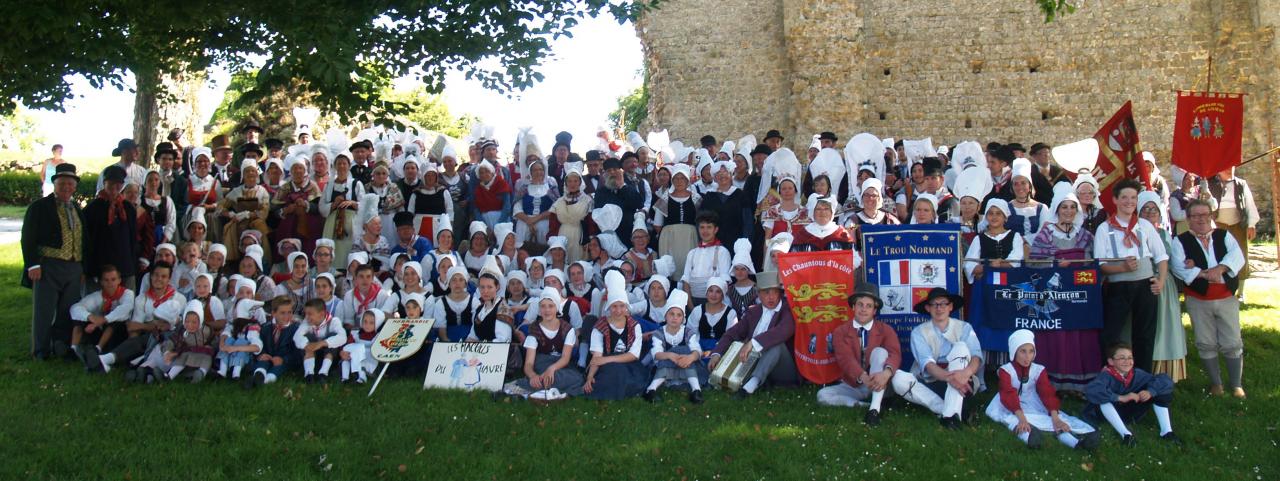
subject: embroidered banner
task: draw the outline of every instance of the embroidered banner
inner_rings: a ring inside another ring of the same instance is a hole
[[[802,376],[816,384],[825,384],[837,381],[840,377],[840,371],[835,359],[832,333],[841,323],[850,319],[852,315],[847,300],[856,287],[853,262],[853,252],[849,250],[802,252],[778,254],[777,259],[781,282],[784,287],[795,322],[794,350],[797,369]]]
[[[1039,267],[985,268],[983,277],[974,284],[971,294],[968,322],[976,325],[981,324],[989,328],[1006,330],[1023,329],[1045,331],[1101,329],[1103,317],[1101,279],[1096,263],[1081,263],[1065,267]]]
[[[1177,102],[1171,162],[1190,172],[1206,178],[1241,162],[1241,145],[1243,121],[1243,95],[1224,93],[1179,92]]]
[[[1149,170],[1142,158],[1139,136],[1133,116],[1131,101],[1127,101],[1094,135],[1100,146],[1097,165],[1093,170],[1093,176],[1099,182],[1098,197],[1108,211],[1114,211],[1113,198],[1111,188],[1114,183],[1125,178],[1137,179],[1150,188]]]
[[[914,305],[927,296],[928,291],[935,287],[943,287],[953,293],[962,293],[961,270],[960,228],[958,224],[934,224],[930,225],[861,225],[864,262],[867,282],[878,286],[884,305],[877,320],[885,322],[897,330],[903,349],[902,369],[909,369],[913,359],[909,350],[911,330],[917,325],[928,320],[928,315],[914,313]],[[952,314],[959,319],[960,313],[956,312]]]

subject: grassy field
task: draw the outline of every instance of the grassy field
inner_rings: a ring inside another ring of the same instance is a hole
[[[1249,303],[1244,310],[1248,401],[1205,397],[1206,381],[1197,364],[1189,365],[1192,377],[1178,386],[1172,420],[1186,445],[1180,448],[1158,441],[1153,418],[1137,427],[1138,448],[1123,448],[1108,427],[1103,448],[1092,456],[1055,445],[1029,452],[1004,428],[989,421],[958,432],[945,431],[923,411],[891,401],[881,426],[872,430],[860,422],[864,411],[818,407],[814,400],[815,388],[767,391],[742,402],[713,391],[704,405],[692,406],[674,394],[656,406],[637,400],[609,403],[572,400],[553,406],[491,401],[488,395],[420,390],[420,379],[387,380],[372,400],[363,388],[303,385],[294,379],[250,393],[230,384],[127,386],[119,373],[89,376],[73,363],[28,361],[30,292],[18,286],[19,252],[13,244],[0,247],[0,276],[9,280],[0,297],[0,350],[0,479],[633,479],[1170,479],[1259,480],[1280,478],[1278,439],[1280,339],[1277,323],[1280,289],[1251,283]],[[1081,407],[1075,400],[1066,403],[1071,412]]]

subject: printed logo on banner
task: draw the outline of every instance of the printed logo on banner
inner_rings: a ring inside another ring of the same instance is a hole
[[[793,351],[798,372],[811,382],[822,384],[838,381],[840,373],[836,360],[832,333],[842,322],[847,322],[851,315],[847,300],[854,290],[854,269],[852,252],[847,250],[805,252],[780,254],[777,258],[781,280],[785,288],[791,313],[795,322],[794,345]]]
[[[1064,330],[1073,329],[1088,329],[1100,327],[1101,309],[1101,291],[1096,282],[1096,271],[1073,269],[1017,267],[1005,269],[993,269],[986,274],[991,280],[1001,276],[1008,281],[1008,285],[994,285],[985,289],[975,289],[974,297],[983,299],[984,314],[981,319],[985,326],[994,329]],[[1076,282],[1080,278],[1089,282]]]
[[[867,283],[876,284],[884,305],[877,320],[892,326],[898,334],[903,348],[903,369],[909,369],[913,360],[909,350],[911,329],[927,320],[928,316],[914,312],[914,305],[925,299],[932,288],[943,287],[953,293],[961,293],[960,270],[960,234],[958,224],[936,224],[932,225],[861,225]],[[958,308],[953,314],[959,319],[963,314]]]
[[[1097,283],[1097,272],[1094,270],[1079,270],[1074,272],[1075,282],[1078,285],[1093,285]]]

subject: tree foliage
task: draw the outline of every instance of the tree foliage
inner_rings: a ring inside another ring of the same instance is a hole
[[[379,120],[405,115],[410,105],[382,96],[393,78],[408,77],[423,81],[428,92],[441,93],[446,73],[454,68],[491,89],[510,91],[524,88],[542,79],[536,68],[549,52],[552,39],[567,35],[582,19],[608,12],[622,22],[658,3],[644,0],[368,0],[359,1],[313,0],[248,1],[193,2],[174,0],[118,0],[110,2],[71,0],[63,2],[30,2],[0,15],[0,28],[15,34],[0,37],[0,62],[6,73],[0,77],[0,114],[12,112],[19,101],[33,108],[61,110],[71,91],[68,75],[81,75],[94,87],[128,88],[129,73],[144,78],[184,71],[201,73],[215,64],[235,73],[259,66],[239,101],[249,105],[297,84],[314,93],[316,105],[347,120]]]
[[[623,132],[639,131],[647,120],[649,95],[647,78],[641,85],[625,95],[621,96],[617,99],[617,107],[608,116],[611,126]]]
[[[1035,0],[1045,17],[1045,22],[1048,23],[1068,14],[1073,13],[1077,8],[1072,0]]]
[[[32,152],[46,140],[38,125],[35,117],[22,105],[18,105],[13,112],[7,115],[0,116],[0,150],[7,150],[23,152]]]

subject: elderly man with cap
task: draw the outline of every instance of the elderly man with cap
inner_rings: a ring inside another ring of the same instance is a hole
[[[241,127],[237,133],[240,135],[240,141],[235,150],[233,161],[235,165],[240,166],[247,150],[244,148],[250,144],[259,145],[262,141],[262,137],[264,131],[258,121],[253,119],[248,119]],[[259,159],[263,155],[259,147]]]
[[[138,241],[137,207],[123,198],[121,191],[126,181],[125,169],[116,164],[105,168],[103,175],[104,188],[99,191],[97,197],[86,206],[84,213],[84,273],[91,286],[98,284],[97,279],[103,265],[110,264],[116,266],[127,288],[135,287],[141,253],[141,245]]]
[[[594,203],[595,209],[610,204],[618,206],[622,211],[622,219],[633,219],[636,212],[644,208],[644,195],[640,190],[639,186],[627,182],[623,170],[622,161],[610,158],[604,161],[605,173],[594,195]],[[625,246],[630,247],[630,232],[617,230],[622,228],[621,224],[614,229]]]
[[[111,165],[119,167],[125,172],[125,179],[118,188],[122,189],[125,184],[132,184],[142,187],[144,186],[147,169],[138,164],[139,156],[139,148],[133,139],[121,139],[116,148],[112,150],[111,156],[121,158],[118,162]],[[100,176],[95,190],[101,191],[104,186],[103,176]],[[102,174],[105,175],[105,168]]]
[[[232,163],[233,149],[226,135],[218,135],[212,139],[210,147],[213,157],[211,168],[212,173],[218,181],[219,194],[224,194],[231,189],[241,185],[241,174],[238,165]]]
[[[871,426],[879,425],[881,405],[885,394],[891,390],[894,382],[904,383],[912,380],[910,374],[900,371],[901,349],[897,333],[888,323],[874,321],[884,304],[876,294],[861,290],[848,298],[854,319],[840,325],[833,333],[833,340],[836,360],[840,369],[842,382],[819,389],[817,396],[819,404],[833,406],[856,407],[869,401],[869,409],[864,418],[864,422]]]
[[[963,304],[963,297],[948,292],[945,288],[938,287],[930,290],[926,298],[915,305],[915,312],[929,315],[931,319],[912,328],[911,346],[914,362],[910,377],[893,378],[894,391],[909,401],[927,408],[939,416],[942,426],[951,429],[960,429],[965,401],[984,388],[981,374],[982,350],[977,336],[969,324],[950,316],[954,309]]]
[[[826,131],[820,133],[818,137],[820,149],[834,149],[838,138],[833,132]]]
[[[75,165],[68,163],[56,165],[52,180],[54,187],[53,193],[35,201],[27,209],[22,227],[21,241],[24,269],[21,284],[33,290],[32,344],[30,353],[38,359],[46,359],[54,354],[53,345],[65,346],[70,334],[69,307],[80,299],[84,237],[84,218],[73,198],[79,180]]]
[[[350,170],[351,176],[362,184],[367,184],[372,180],[373,158],[372,160],[373,146],[372,140],[367,139],[363,139],[351,144],[349,148],[352,158]]]
[[[775,129],[771,129],[766,134],[763,140],[764,144],[772,151],[775,151],[781,148],[784,138],[780,132]]]
[[[785,383],[794,382],[796,375],[794,363],[790,353],[790,348],[795,329],[794,321],[789,305],[784,299],[783,290],[776,271],[765,271],[757,274],[757,287],[760,302],[749,307],[740,317],[739,322],[725,332],[712,352],[708,367],[713,371],[733,342],[750,343],[750,349],[744,348],[739,351],[741,360],[745,361],[751,352],[761,353],[751,375],[737,395],[741,399],[753,394],[765,382]]]

